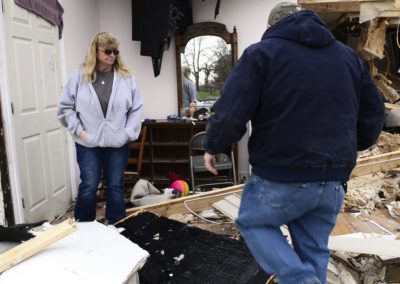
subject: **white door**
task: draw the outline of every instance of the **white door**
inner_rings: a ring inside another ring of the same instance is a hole
[[[43,219],[50,220],[62,213],[71,202],[72,196],[69,173],[66,132],[61,127],[56,116],[58,98],[62,88],[58,32],[58,28],[32,13],[14,4],[14,0],[3,0],[7,63],[7,79],[9,87],[9,94],[13,107],[12,122],[15,145],[17,171],[22,198],[25,221],[31,222]]]

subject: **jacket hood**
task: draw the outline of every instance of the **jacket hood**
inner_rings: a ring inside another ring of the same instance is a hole
[[[310,10],[305,10],[288,16],[267,29],[263,35],[262,40],[269,38],[280,38],[289,40],[311,47],[324,47],[335,41],[334,36],[317,14]]]

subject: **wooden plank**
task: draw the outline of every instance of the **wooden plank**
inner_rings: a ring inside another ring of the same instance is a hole
[[[383,154],[364,158],[358,159],[356,167],[354,168],[351,174],[351,178],[357,177],[382,171],[386,171],[392,169],[400,167],[400,151],[395,151]]]
[[[136,214],[144,210],[148,211],[161,216],[168,217],[174,214],[180,214],[191,213],[186,207],[185,202],[191,210],[198,212],[209,209],[211,208],[211,204],[222,199],[222,198],[233,193],[242,191],[244,184],[239,184],[241,185],[237,185],[225,188],[211,191],[174,199],[151,205],[143,206],[132,208],[127,210],[127,215],[128,215],[125,219],[130,217],[132,214]]]
[[[305,4],[301,6],[304,8],[311,9],[318,13],[350,13],[359,12],[360,10],[360,3],[345,3],[341,4],[335,3],[317,3],[315,4]]]
[[[398,0],[394,1],[381,1],[359,0],[351,0],[353,1],[345,0],[298,0],[298,4],[305,8],[311,9],[319,13],[330,13],[328,12],[335,13],[333,12],[340,13],[345,13],[360,12],[360,7],[361,3],[393,3],[393,8],[385,10],[380,13],[378,17],[393,18],[398,17],[400,12],[398,8],[399,8]]]
[[[366,216],[361,215],[357,217],[354,216],[350,213],[345,212],[341,212],[338,216],[335,226],[331,234],[331,236],[343,235],[347,234],[360,232],[372,234],[374,233],[379,234],[387,234],[388,230],[392,234],[396,234],[397,230],[400,226],[400,222],[392,218],[388,213],[386,209],[382,208],[377,210]],[[374,222],[375,222],[380,226],[375,225]],[[385,230],[381,229],[385,227]]]
[[[358,176],[362,176],[368,174],[375,173],[373,172],[385,171],[390,169],[399,168],[400,166],[400,158],[395,158],[395,159],[384,161],[380,161],[373,163],[369,163],[364,165],[360,165],[355,167],[351,174],[351,178],[357,177]]]
[[[378,17],[385,18],[396,18],[400,16],[400,9],[398,8],[395,8],[391,9],[385,10],[379,13]]]
[[[71,219],[69,219],[55,226],[35,237],[11,249],[0,255],[0,273],[19,263],[28,258],[41,251],[50,245],[77,230],[76,223]]]
[[[359,165],[363,165],[367,164],[374,163],[381,161],[386,161],[394,159],[400,158],[400,151],[395,151],[387,153],[384,154],[367,157],[358,159],[357,162],[357,166]]]

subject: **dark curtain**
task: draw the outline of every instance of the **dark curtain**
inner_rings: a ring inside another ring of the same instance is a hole
[[[186,27],[192,24],[193,24],[192,5],[192,1],[190,0],[171,0],[170,10],[170,14],[169,27],[171,33],[176,34],[176,33],[181,34],[185,31]]]
[[[185,0],[132,0],[132,40],[139,41],[141,42],[141,47],[140,54],[143,56],[148,56],[152,58],[153,69],[155,77],[160,74],[163,52],[169,47],[170,35],[177,32],[182,33],[186,27],[188,25],[192,24],[192,8],[191,1]]]
[[[59,38],[61,39],[62,35],[63,25],[63,21],[62,16],[64,11],[60,3],[56,0],[14,0],[15,4],[28,10],[40,16],[51,23],[59,27]]]

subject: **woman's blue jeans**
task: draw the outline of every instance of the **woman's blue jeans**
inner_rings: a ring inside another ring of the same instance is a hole
[[[124,197],[124,187],[123,182],[124,172],[126,168],[129,154],[129,143],[119,148],[106,147],[102,148],[101,147],[89,148],[76,143],[76,147],[77,161],[79,166],[81,182],[78,189],[78,194],[75,209],[75,219],[82,221],[93,221],[96,217],[96,195],[99,183],[103,173],[106,187],[106,218],[111,225],[125,217],[126,212]]]
[[[313,284],[326,283],[326,274],[330,253],[327,247],[329,236],[334,226],[344,198],[344,191],[340,182],[285,183],[274,182],[252,175],[245,186],[242,196],[239,215],[236,221],[241,234],[255,259],[265,272],[278,275],[280,284]],[[279,228],[284,224],[288,225],[293,246],[292,248]]]

